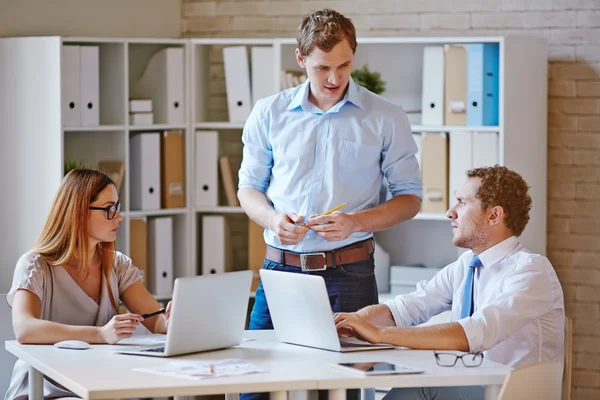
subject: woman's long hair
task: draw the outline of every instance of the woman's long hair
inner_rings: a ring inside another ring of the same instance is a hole
[[[89,252],[89,238],[88,223],[90,215],[89,205],[96,200],[100,192],[109,185],[114,183],[110,177],[99,171],[88,169],[74,169],[64,177],[54,198],[49,213],[42,230],[32,250],[41,255],[50,266],[59,266],[76,260],[86,275],[90,273],[92,259]],[[112,292],[110,282],[110,274],[114,265],[116,246],[115,242],[102,242],[97,245],[96,251],[101,259],[101,267],[107,283],[109,297],[115,312],[118,312],[118,306]]]

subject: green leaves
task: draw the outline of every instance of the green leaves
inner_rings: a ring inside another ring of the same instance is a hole
[[[381,74],[370,70],[366,64],[364,67],[356,69],[350,73],[355,83],[366,88],[372,92],[378,94],[382,94],[385,90],[385,82],[381,78]]]

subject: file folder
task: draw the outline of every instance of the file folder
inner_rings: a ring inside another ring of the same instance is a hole
[[[472,126],[494,126],[498,125],[499,101],[498,95],[499,85],[499,44],[495,43],[487,44],[469,44],[467,47],[467,125]]]
[[[214,131],[196,131],[195,152],[196,150],[196,163],[195,167],[196,175],[196,206],[218,206],[218,154],[219,156],[218,132]]]
[[[466,172],[473,167],[473,153],[472,132],[451,132],[450,135],[449,162],[449,184],[450,188],[449,199],[449,206],[451,207],[457,203],[456,196],[456,191],[467,181]]]
[[[258,100],[277,93],[278,91],[275,67],[274,51],[272,47],[255,46],[251,48],[251,81],[252,101],[254,106]]]
[[[148,247],[148,239],[147,222],[145,218],[137,218],[135,219],[131,219],[129,233],[130,231],[130,245],[129,254],[133,263],[140,271],[142,275],[144,285],[148,290],[148,265],[147,261]]]
[[[446,133],[422,133],[422,173],[423,193],[422,212],[427,213],[445,213],[448,208],[448,138]]]
[[[177,125],[181,125],[185,124],[185,93],[184,86],[185,84],[184,49],[180,47],[171,47],[162,49],[152,56],[142,76],[135,86],[133,92],[133,97],[140,98],[147,98],[152,100],[152,104],[155,123],[160,123]]]
[[[160,141],[160,133],[143,133],[132,136],[130,140],[130,188],[131,210],[153,210],[160,209],[161,192]]]
[[[80,88],[81,92],[80,97],[81,105],[80,109],[81,115],[81,126],[97,126],[100,124],[99,117],[99,46],[80,46]]]
[[[494,132],[475,132],[473,135],[473,168],[493,166],[499,163],[499,156],[498,133]]]
[[[445,45],[445,88],[444,92],[445,102],[444,108],[445,116],[445,125],[466,125],[467,121],[466,116],[466,105],[467,97],[466,93],[467,77],[467,51],[465,45]]]
[[[186,203],[185,186],[185,168],[184,135],[182,131],[165,131],[162,135],[161,158],[161,181],[162,185],[161,192],[161,200],[162,208],[184,208]]]
[[[232,253],[229,227],[226,218],[222,216],[204,216],[202,219],[202,274],[219,274],[232,271]]]
[[[440,126],[444,124],[444,50],[443,46],[425,46],[423,54],[423,67],[422,90],[422,112],[421,125],[435,125]]]
[[[251,290],[253,291],[257,288],[260,281],[260,277],[259,272],[265,260],[266,246],[267,246],[264,239],[264,228],[249,218],[248,231],[248,269],[253,271],[253,277]]]
[[[79,46],[62,46],[61,70],[62,88],[62,112],[63,126],[81,126],[81,104],[80,100],[81,96],[80,89],[80,55]]]
[[[223,48],[224,69],[225,75],[228,112],[230,122],[245,122],[249,115],[251,110],[250,81],[248,55],[246,46],[233,46]]]
[[[149,274],[149,285],[151,293],[157,296],[167,296],[171,295],[174,281],[173,254],[173,221],[172,217],[158,217],[148,219],[148,226],[149,248],[148,256]]]

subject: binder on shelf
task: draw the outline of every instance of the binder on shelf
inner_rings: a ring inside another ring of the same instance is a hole
[[[161,158],[161,181],[162,185],[161,192],[161,200],[162,208],[181,208],[185,207],[185,166],[184,135],[182,131],[165,131],[162,135]]]
[[[156,123],[173,124],[185,124],[185,103],[184,78],[185,74],[184,61],[184,50],[180,47],[168,47],[160,50],[152,56],[142,76],[136,84],[133,91],[134,97],[147,98],[151,98]]]
[[[80,109],[81,115],[81,126],[97,126],[100,124],[99,115],[99,46],[80,46],[80,99],[81,105]]]
[[[114,182],[118,193],[120,192],[121,185],[123,181],[125,169],[125,163],[122,161],[98,161],[98,169],[109,176]]]
[[[130,140],[130,197],[132,210],[153,210],[160,209],[161,191],[160,140],[160,133],[144,133],[133,135]]]
[[[195,151],[196,153],[195,163],[196,179],[196,206],[218,206],[218,156],[219,152],[218,131],[196,131]]]
[[[422,90],[422,108],[421,125],[435,125],[440,126],[444,124],[444,46],[425,46],[423,54],[423,67]]]
[[[259,46],[255,46],[251,48],[251,82],[252,104],[254,105],[259,99],[264,98],[277,93],[279,91],[275,79],[276,74],[275,67],[274,52],[273,47]]]
[[[219,161],[220,173],[224,191],[228,206],[240,206],[239,201],[237,197],[236,182],[235,176],[232,168],[232,164],[229,156],[220,156]],[[238,166],[239,169],[239,163]]]
[[[494,126],[498,125],[499,119],[499,99],[498,95],[499,85],[499,44],[495,43],[487,44],[471,44],[467,45],[467,125],[472,126]]]
[[[223,47],[223,56],[225,77],[229,122],[245,122],[249,115],[251,110],[250,82],[248,56],[247,48],[244,46]]]
[[[422,171],[423,193],[422,212],[427,213],[445,213],[448,208],[448,138],[446,133],[422,133]]]
[[[202,274],[218,274],[232,271],[233,261],[229,227],[225,216],[202,216]]]
[[[136,266],[140,271],[142,275],[144,285],[148,290],[148,270],[147,255],[148,250],[147,223],[146,219],[137,218],[130,220],[130,245],[129,254],[132,260],[134,266]]]
[[[135,113],[130,113],[129,116],[129,124],[132,125],[152,125],[154,121],[153,114],[152,112],[137,112]]]
[[[260,281],[260,277],[259,272],[264,262],[266,250],[266,244],[264,240],[264,228],[249,218],[248,233],[248,269],[253,271],[253,277],[251,290],[255,291]]]
[[[149,240],[148,253],[149,284],[150,292],[156,296],[170,296],[172,292],[174,278],[173,257],[173,217],[157,217],[148,219],[148,236]]]
[[[498,134],[495,132],[452,132],[450,135],[449,166],[450,174],[449,178],[450,184],[449,202],[452,207],[456,202],[456,192],[467,180],[466,173],[469,169],[489,166],[493,166],[499,162],[498,143]]]
[[[449,186],[450,190],[449,197],[449,206],[451,207],[457,203],[456,191],[467,181],[466,172],[473,167],[472,157],[473,151],[472,136],[472,132],[450,132],[449,159]]]
[[[62,118],[64,126],[81,126],[81,113],[80,68],[80,55],[79,46],[69,45],[64,45],[61,50],[62,55],[61,59],[62,93]]]
[[[466,104],[467,98],[466,93],[467,75],[466,77],[467,67],[467,51],[465,45],[445,45],[445,60],[444,64],[445,68],[444,81],[444,113],[445,125],[466,125],[467,121],[466,116]]]
[[[152,112],[152,99],[142,99],[132,98],[130,99],[129,100],[129,113],[148,113]]]

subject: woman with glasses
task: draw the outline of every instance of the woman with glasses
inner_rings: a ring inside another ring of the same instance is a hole
[[[116,250],[115,242],[119,225],[122,220],[117,190],[113,181],[106,175],[98,171],[87,169],[75,169],[67,174],[60,185],[41,233],[33,249],[18,260],[15,270],[12,286],[7,296],[7,302],[12,308],[12,321],[17,342],[24,344],[50,344],[65,340],[79,340],[91,343],[103,343],[112,344],[131,336],[140,322],[151,332],[166,333],[170,309],[170,302],[164,314],[145,319],[140,314],[155,312],[162,307],[143,285],[140,271],[132,263],[131,259]],[[28,366],[19,359],[15,365],[10,385],[5,400],[26,399],[28,395]],[[44,378],[44,394],[45,398],[75,397],[74,394]],[[131,312],[119,315],[118,309],[119,300]]]

